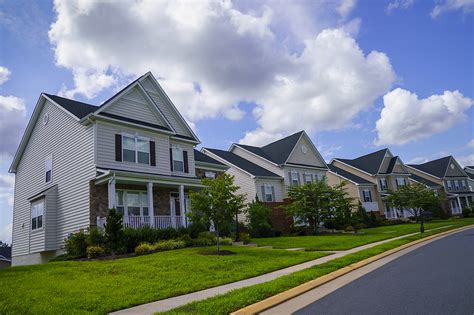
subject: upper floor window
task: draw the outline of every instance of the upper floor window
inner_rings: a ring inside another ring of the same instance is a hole
[[[150,151],[149,140],[147,139],[136,136],[122,135],[122,142],[123,160],[129,162],[144,164],[150,164]]]
[[[291,186],[295,186],[299,185],[299,173],[295,171],[291,171],[290,174],[290,180]]]
[[[461,181],[463,190],[466,190],[467,188],[467,182],[464,180]]]
[[[363,192],[363,196],[364,202],[372,202],[372,200],[371,191],[368,189],[364,189]]]
[[[446,182],[448,190],[451,190],[452,186],[451,181],[450,180],[446,181]]]
[[[305,183],[309,183],[313,182],[313,174],[307,173],[305,173],[304,176]]]
[[[45,182],[47,183],[51,182],[52,178],[52,156],[50,156],[46,158],[45,163]]]
[[[172,148],[172,155],[173,171],[184,172],[184,162],[183,149],[176,145],[173,145]]]
[[[274,188],[272,185],[268,184],[264,184],[262,187],[263,197],[265,202],[271,202],[275,201],[274,194]]]
[[[43,199],[36,201],[31,204],[31,228],[32,230],[39,229],[43,227],[43,223],[44,205],[44,199]]]
[[[406,181],[405,178],[396,178],[396,182],[397,186],[398,187],[406,185]]]
[[[458,190],[459,188],[459,182],[460,181],[456,180],[454,182],[455,189]]]
[[[382,179],[379,179],[380,188],[382,191],[386,191],[388,187],[387,186],[387,180],[384,178],[380,178]]]

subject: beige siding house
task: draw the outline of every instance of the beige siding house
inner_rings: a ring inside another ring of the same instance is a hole
[[[124,225],[134,228],[146,225],[158,228],[186,226],[188,222],[185,215],[189,208],[188,191],[201,188],[200,177],[213,177],[227,170],[228,166],[195,150],[199,140],[161,88],[150,72],[134,81],[99,107],[44,93],[40,96],[10,169],[15,175],[15,190],[13,219],[12,264],[18,265],[42,263],[61,253],[64,239],[72,232],[102,224],[109,208],[115,208],[124,215]]]

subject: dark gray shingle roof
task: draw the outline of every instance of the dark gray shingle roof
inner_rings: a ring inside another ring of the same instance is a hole
[[[432,161],[431,161],[421,164],[409,164],[409,166],[429,174],[434,175],[434,176],[439,178],[443,178],[446,173],[450,161],[452,157],[453,156],[448,156]]]
[[[95,112],[99,107],[89,104],[69,99],[54,95],[42,93],[51,99],[56,103],[78,118],[81,119],[91,113]]]
[[[231,152],[217,149],[205,148],[205,149],[214,154],[234,165],[239,168],[249,173],[254,176],[261,177],[270,177],[281,178],[280,176],[261,167],[235,154]]]
[[[360,177],[331,164],[328,166],[331,171],[341,176],[358,184],[370,184],[375,185],[375,184]]]
[[[355,159],[345,159],[335,158],[344,163],[364,171],[370,174],[377,174],[378,170],[379,170],[384,158],[386,153],[388,149],[387,148],[359,157]]]
[[[419,176],[415,174],[410,174],[410,178],[411,178],[416,181],[430,187],[435,187],[440,186],[440,185],[434,182]]]
[[[226,165],[201,152],[197,150],[194,150],[194,158],[196,162],[201,162],[211,164],[215,164],[220,166],[224,166]]]

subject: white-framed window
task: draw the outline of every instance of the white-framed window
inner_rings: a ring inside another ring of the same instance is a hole
[[[173,171],[182,172],[184,172],[184,159],[183,150],[180,146],[176,145],[173,145],[172,148],[173,167]]]
[[[148,202],[147,193],[146,191],[122,190],[116,190],[116,211],[126,216],[149,216]]]
[[[263,198],[265,202],[271,202],[275,201],[274,194],[274,189],[273,185],[269,184],[265,184],[261,187],[263,187],[262,191],[263,193]]]
[[[216,173],[211,171],[207,171],[206,170],[205,175],[206,178],[215,179],[216,175]]]
[[[467,181],[465,180],[463,180],[461,181],[463,190],[466,190],[467,188]]]
[[[44,199],[39,199],[41,200],[36,201],[31,204],[31,229],[34,230],[39,229],[43,227],[44,204]]]
[[[454,186],[457,191],[459,188],[459,181],[457,180],[454,181]]]
[[[450,180],[446,181],[446,182],[448,190],[451,190],[452,186],[451,181]]]
[[[122,135],[122,149],[123,161],[135,163],[146,164],[150,164],[150,152],[149,139],[143,137],[128,135]]]
[[[379,180],[380,188],[382,191],[386,191],[388,187],[387,186],[387,180],[384,178],[380,178]]]
[[[52,156],[48,156],[45,160],[45,183],[48,183],[52,181]]]
[[[396,178],[396,182],[397,186],[398,187],[406,185],[406,183],[405,178]]]
[[[313,174],[309,173],[304,173],[304,179],[305,183],[309,183],[313,182]]]
[[[363,192],[363,196],[364,202],[372,202],[373,200],[372,201],[371,191],[368,189],[364,189]]]
[[[295,186],[299,185],[299,173],[295,171],[291,171],[290,174],[290,182],[291,186]]]

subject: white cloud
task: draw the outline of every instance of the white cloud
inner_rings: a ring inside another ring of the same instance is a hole
[[[239,142],[239,143],[249,145],[258,146],[262,146],[275,141],[283,137],[283,135],[279,133],[269,133],[265,131],[260,129],[256,129],[256,130],[246,132],[244,138],[242,138]]]
[[[389,14],[398,9],[407,9],[411,7],[413,5],[414,1],[415,0],[393,0],[387,5],[386,10],[387,14]]]
[[[3,243],[11,244],[12,242],[12,223],[8,224],[9,225],[4,226],[2,230],[0,230],[0,241],[5,242]]]
[[[471,139],[466,145],[467,148],[474,148],[474,139]]]
[[[460,156],[456,157],[456,161],[463,167],[467,166],[471,166],[474,165],[474,154],[469,154],[471,155],[464,156]]]
[[[342,19],[345,19],[352,11],[355,7],[357,2],[357,0],[342,0],[337,8],[338,13],[340,14]]]
[[[326,161],[328,161],[335,156],[336,152],[340,151],[342,148],[342,146],[338,145],[319,145],[317,149],[319,149],[318,150]]]
[[[398,88],[383,96],[384,104],[380,118],[376,123],[376,129],[379,137],[375,140],[376,145],[403,144],[412,141],[428,137],[432,135],[446,130],[458,123],[463,122],[467,117],[465,113],[474,103],[472,99],[465,97],[458,91],[446,91],[441,95],[433,95],[424,99],[419,99],[415,93],[399,88]]]
[[[1,85],[7,81],[8,81],[11,74],[11,72],[8,68],[1,66],[0,67],[0,85]]]
[[[430,14],[432,18],[436,18],[442,14],[448,11],[461,10],[466,14],[474,11],[474,0],[442,0],[434,7]]]
[[[6,212],[12,211],[13,205],[14,183],[14,176],[9,174],[0,174],[0,210],[1,208],[0,217],[3,220],[0,220],[0,240],[7,243],[11,244],[12,234],[12,224],[5,222],[5,219],[9,217]]]

